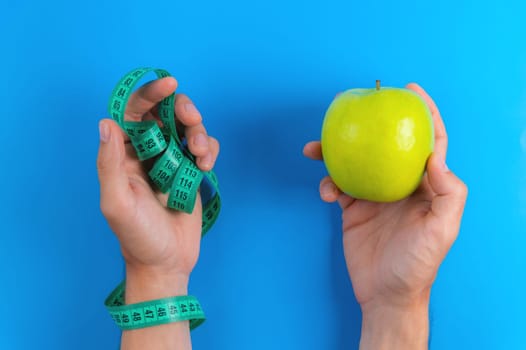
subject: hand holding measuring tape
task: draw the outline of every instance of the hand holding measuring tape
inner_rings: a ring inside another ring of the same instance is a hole
[[[201,116],[187,96],[173,94],[178,83],[165,71],[142,68],[128,73],[115,88],[110,101],[109,110],[115,122],[106,119],[100,123],[101,141],[98,162],[99,177],[101,184],[101,208],[111,227],[121,242],[122,252],[128,268],[138,271],[168,271],[176,275],[188,277],[197,261],[201,236],[214,224],[220,210],[220,199],[217,180],[212,169],[220,147],[217,140],[207,135]],[[123,329],[134,329],[182,320],[190,320],[191,328],[202,322],[204,316],[197,300],[190,296],[171,297],[166,295],[154,301],[124,306],[124,283],[107,298],[106,304],[115,322]],[[153,71],[161,78],[142,87],[132,94],[133,88],[143,76]],[[199,186],[205,186],[209,198],[202,198],[198,193]]]

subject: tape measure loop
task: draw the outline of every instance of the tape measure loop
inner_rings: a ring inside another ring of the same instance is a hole
[[[116,287],[105,301],[105,304],[110,315],[119,328],[123,330],[130,330],[160,325],[173,322],[188,321],[190,329],[195,328],[205,321],[205,316],[199,301],[195,297],[190,295],[184,296],[178,296],[159,299],[132,304],[125,305],[125,283],[123,282]]]
[[[184,156],[182,152],[172,137],[170,137],[170,142],[167,148],[163,154],[155,163],[149,173],[149,176],[153,183],[160,189],[163,194],[169,191],[172,185],[176,173],[179,168]]]
[[[142,125],[148,124],[148,128],[144,130],[141,128],[137,128],[133,134],[130,139],[136,151],[138,158],[142,161],[153,157],[159,154],[166,149],[167,145],[164,136],[156,122],[152,121],[150,122],[143,122]]]
[[[203,173],[197,167],[194,163],[187,158],[184,158],[175,176],[168,200],[168,206],[174,209],[183,211],[187,213],[192,213],[195,203],[197,193],[203,177]]]

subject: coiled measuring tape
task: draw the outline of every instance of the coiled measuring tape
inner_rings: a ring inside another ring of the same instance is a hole
[[[189,321],[190,329],[194,329],[206,320],[199,301],[193,296],[182,296],[170,297],[128,305],[124,305],[125,295],[124,296],[125,286],[123,281],[109,296],[105,303],[108,310],[115,323],[123,330],[130,330],[181,321]]]
[[[219,214],[221,203],[217,178],[213,171],[203,172],[195,165],[195,159],[178,135],[174,111],[175,93],[162,100],[158,106],[158,115],[163,125],[161,129],[156,121],[147,121],[133,122],[124,120],[126,107],[135,86],[146,74],[153,72],[160,78],[171,76],[165,69],[139,68],[131,71],[122,78],[113,90],[108,107],[110,115],[128,135],[140,161],[158,157],[148,174],[151,180],[163,194],[169,192],[167,207],[191,214],[194,208],[198,189],[204,187],[201,195],[208,194],[208,198],[203,198],[202,235],[205,235],[215,222]],[[125,305],[125,282],[122,282],[106,299],[105,304],[112,318],[121,329],[126,330],[141,328],[178,321],[189,320],[191,330],[204,321],[205,317],[199,302],[192,296],[179,296],[166,298],[129,305]]]

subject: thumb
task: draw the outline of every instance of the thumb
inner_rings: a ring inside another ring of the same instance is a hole
[[[124,168],[125,153],[123,136],[119,126],[114,121],[107,119],[103,119],[99,123],[100,142],[97,163],[97,167],[100,185],[101,197],[101,208],[106,217],[122,211],[122,205],[129,201],[126,200],[128,185],[128,179]]]
[[[451,237],[451,244],[456,237],[460,223],[467,195],[467,187],[459,178],[448,169],[443,158],[440,154],[433,153],[428,161],[427,172],[429,183],[435,195],[432,200],[431,210],[429,214],[434,216],[442,225],[451,228],[448,232],[455,232],[455,237]]]

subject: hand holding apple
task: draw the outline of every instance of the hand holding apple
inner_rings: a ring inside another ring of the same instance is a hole
[[[440,265],[457,236],[468,189],[446,166],[447,135],[439,112],[435,104],[422,88],[415,84],[410,84],[406,87],[419,94],[429,107],[434,125],[434,151],[427,161],[426,171],[418,188],[410,196],[395,202],[383,203],[354,198],[342,192],[328,176],[320,182],[320,195],[323,200],[329,202],[337,201],[343,211],[343,236],[344,252],[355,295],[363,310],[361,349],[380,349],[385,342],[389,343],[388,349],[427,349],[428,325],[428,309],[430,290]],[[321,142],[311,142],[305,145],[304,154],[311,159],[323,159]]]

